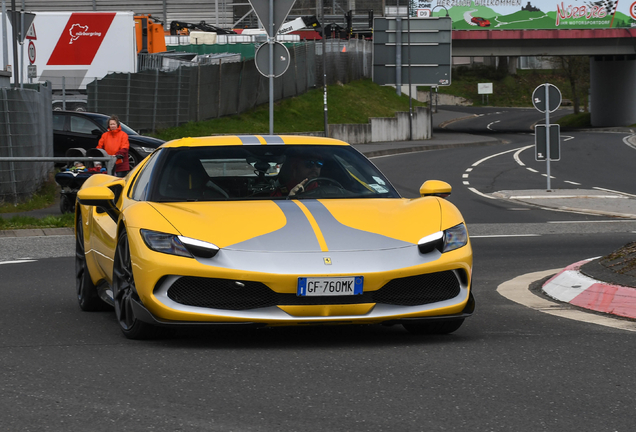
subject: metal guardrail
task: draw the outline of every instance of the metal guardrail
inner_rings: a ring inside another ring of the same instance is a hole
[[[112,173],[116,163],[116,156],[93,157],[81,156],[77,156],[75,157],[0,157],[0,162],[74,162],[76,161],[89,162],[93,161],[106,162],[106,166],[107,172]]]

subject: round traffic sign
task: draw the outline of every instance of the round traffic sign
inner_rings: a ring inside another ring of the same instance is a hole
[[[273,49],[274,58],[273,67],[273,76],[278,77],[284,74],[287,70],[290,64],[290,55],[288,50],[281,42],[275,42]],[[269,43],[262,43],[257,49],[255,55],[255,61],[257,69],[262,75],[268,77],[270,76],[269,69]]]
[[[534,90],[532,97],[532,102],[534,106],[538,111],[542,112],[546,112],[546,87],[548,92],[547,96],[548,100],[548,111],[553,112],[558,109],[561,104],[562,100],[561,93],[557,87],[551,84],[547,83],[539,86]]]
[[[632,18],[636,20],[636,2],[635,2],[631,4],[630,9],[630,14]]]
[[[34,64],[36,59],[36,52],[35,45],[33,41],[34,40],[30,40],[28,46],[28,57],[30,64]]]

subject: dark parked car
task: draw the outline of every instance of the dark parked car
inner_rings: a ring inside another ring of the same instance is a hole
[[[107,124],[109,116],[104,114],[72,111],[53,111],[54,153],[54,157],[64,157],[69,148],[80,148],[87,149],[96,147],[103,133],[107,131]],[[155,138],[141,135],[121,122],[121,129],[128,134],[130,143],[129,160],[131,169],[158,147],[166,141]]]

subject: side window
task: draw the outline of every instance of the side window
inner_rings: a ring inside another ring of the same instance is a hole
[[[63,131],[66,117],[63,115],[53,113],[53,130],[56,131]]]
[[[150,156],[148,161],[141,170],[137,177],[131,193],[130,198],[136,201],[142,201],[146,199],[148,189],[150,182],[152,172],[155,164],[158,159],[158,154],[162,151],[156,151]]]
[[[93,122],[85,118],[77,116],[71,116],[70,120],[70,131],[74,133],[91,134],[94,129],[100,129]]]

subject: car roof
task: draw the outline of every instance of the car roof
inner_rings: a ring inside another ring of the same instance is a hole
[[[55,111],[54,109],[53,114],[57,114],[74,115],[84,116],[97,119],[100,118],[109,118],[110,116],[100,113],[87,112],[81,111],[63,110],[59,110]]]
[[[266,145],[314,145],[337,146],[350,146],[346,142],[335,139],[311,136],[279,135],[225,135],[221,136],[197,137],[189,137],[173,140],[163,144],[163,147],[193,147],[216,146]]]

